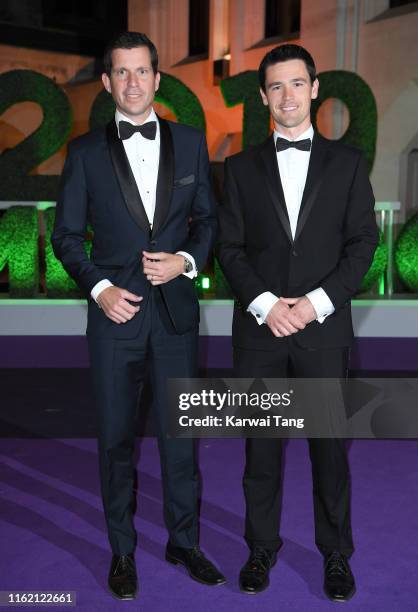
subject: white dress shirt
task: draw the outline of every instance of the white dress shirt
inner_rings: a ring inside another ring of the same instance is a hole
[[[145,138],[138,132],[134,133],[131,137],[122,141],[133,174],[141,197],[150,226],[152,228],[155,210],[156,200],[156,191],[159,165],[160,143],[160,131],[158,119],[155,112],[153,108],[144,123],[155,121],[157,127],[156,136],[153,140]],[[96,302],[99,293],[108,287],[113,285],[108,279],[104,279],[96,284],[91,291],[91,295]],[[186,257],[190,260],[193,266],[193,270],[185,275],[192,279],[198,275],[194,258],[186,252],[179,251],[176,253]],[[135,125],[133,121],[116,109],[115,118],[119,133],[119,122],[122,120]]]
[[[290,148],[276,153],[278,166],[286,204],[292,236],[294,238],[296,231],[297,223],[308,171],[310,156],[310,151],[304,151],[294,148]],[[306,294],[315,311],[318,323],[322,323],[326,317],[334,312],[334,306],[323,288],[319,287]],[[271,308],[280,299],[271,292],[264,292],[251,302],[247,310],[255,316],[258,323],[263,324]],[[300,135],[296,140],[302,140],[308,138],[313,139],[314,132],[311,125],[307,130]],[[286,136],[275,130],[274,135],[274,142],[279,137],[291,140]],[[285,296],[289,297],[299,297],[297,296]]]

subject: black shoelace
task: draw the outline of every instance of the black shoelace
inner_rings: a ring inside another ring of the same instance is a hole
[[[249,562],[249,568],[253,571],[266,571],[270,566],[271,562],[269,553],[264,549],[260,547],[255,547],[252,553],[251,558]]]
[[[201,560],[201,561],[205,562],[206,565],[211,565],[204,555],[204,554],[200,548],[201,547],[196,546],[191,550],[190,554],[192,558]]]
[[[114,571],[115,575],[119,568],[128,574],[132,574],[135,575],[135,566],[133,560],[128,556],[123,555],[119,559]]]
[[[211,573],[213,570],[213,566],[211,562],[206,558],[204,554],[201,550],[200,547],[196,546],[190,552],[190,558],[192,562],[198,561],[200,565],[200,571],[207,572]]]
[[[344,557],[338,553],[332,553],[329,557],[326,562],[326,570],[328,574],[337,575],[348,575],[349,571]]]

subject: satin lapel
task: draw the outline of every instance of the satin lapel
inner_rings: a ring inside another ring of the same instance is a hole
[[[265,177],[267,186],[271,201],[278,215],[279,219],[290,242],[293,243],[289,219],[279,171],[273,136],[271,136],[263,145],[258,161],[260,165],[261,176]]]
[[[160,130],[160,148],[159,165],[156,192],[156,204],[152,234],[154,237],[163,225],[168,213],[171,199],[172,189],[174,181],[174,151],[173,140],[170,128],[168,124],[164,119],[158,118]]]
[[[330,160],[329,151],[329,144],[327,140],[315,132],[313,140],[306,182],[303,194],[295,235],[295,242],[301,233],[314,204],[321,186],[323,182],[325,173],[326,167]]]
[[[107,126],[106,131],[107,141],[114,170],[126,205],[130,214],[139,227],[149,234],[150,226],[136,182],[132,171],[121,139],[119,138],[116,124],[113,119]]]

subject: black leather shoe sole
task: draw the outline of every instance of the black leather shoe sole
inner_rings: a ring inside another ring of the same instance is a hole
[[[328,599],[335,602],[343,602],[348,601],[353,597],[356,592],[355,584],[353,587],[345,597],[339,597],[333,596],[327,592],[325,588],[324,587],[324,592]]]
[[[266,578],[266,580],[259,588],[255,589],[246,589],[241,585],[241,581],[239,579],[239,586],[240,592],[244,593],[245,594],[255,595],[267,589],[270,584],[269,573]],[[272,563],[268,571],[270,572],[272,568],[276,565],[277,561],[277,556],[274,561]]]
[[[137,595],[137,589],[132,595],[122,596],[118,595],[108,584],[108,590],[113,597],[114,598],[120,601],[123,600],[129,601],[132,600],[136,599]]]
[[[190,577],[194,580],[202,584],[209,586],[219,586],[225,584],[226,580],[221,581],[217,582],[210,582],[198,577],[198,576],[194,575],[188,566],[182,560],[175,557],[169,553],[166,552],[165,557],[166,561],[174,565],[181,565],[185,567]]]
[[[260,587],[256,589],[246,589],[240,584],[239,586],[241,594],[242,593],[250,595],[256,595],[261,592],[262,592],[267,589],[270,583],[269,579],[267,578],[266,582]]]

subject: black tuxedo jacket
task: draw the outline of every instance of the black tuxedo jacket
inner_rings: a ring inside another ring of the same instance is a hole
[[[322,287],[334,305],[336,311],[320,325],[316,320],[294,336],[299,345],[312,348],[349,346],[353,335],[350,300],[360,287],[361,282],[371,263],[378,241],[378,235],[374,212],[374,197],[368,177],[366,161],[360,151],[337,142],[328,140],[315,132],[307,177],[294,240],[292,236],[278,167],[273,135],[261,144],[227,159],[225,165],[224,197],[219,208],[219,237],[217,252],[221,266],[237,298],[234,309],[233,328],[233,342],[235,346],[273,350],[282,339],[274,337],[267,325],[259,325],[253,315],[247,312],[248,305],[263,292],[269,291],[278,296],[299,297],[316,288]]]
[[[182,249],[193,256],[198,270],[202,269],[215,239],[216,219],[209,179],[209,163],[205,136],[193,128],[160,119],[160,153],[154,222],[151,230],[139,192],[114,120],[109,123],[106,129],[100,129],[79,137],[70,143],[62,177],[52,241],[55,254],[89,299],[87,334],[131,338],[137,335],[142,321],[141,311],[125,324],[117,325],[107,318],[90,296],[91,289],[101,280],[107,278],[114,284],[144,297],[140,310],[145,308],[151,287],[142,270],[142,250],[174,253]],[[183,275],[159,287],[158,294],[177,333],[184,333],[197,325],[199,320],[199,306],[193,281]],[[94,232],[91,254],[87,255],[84,245],[88,223]]]

